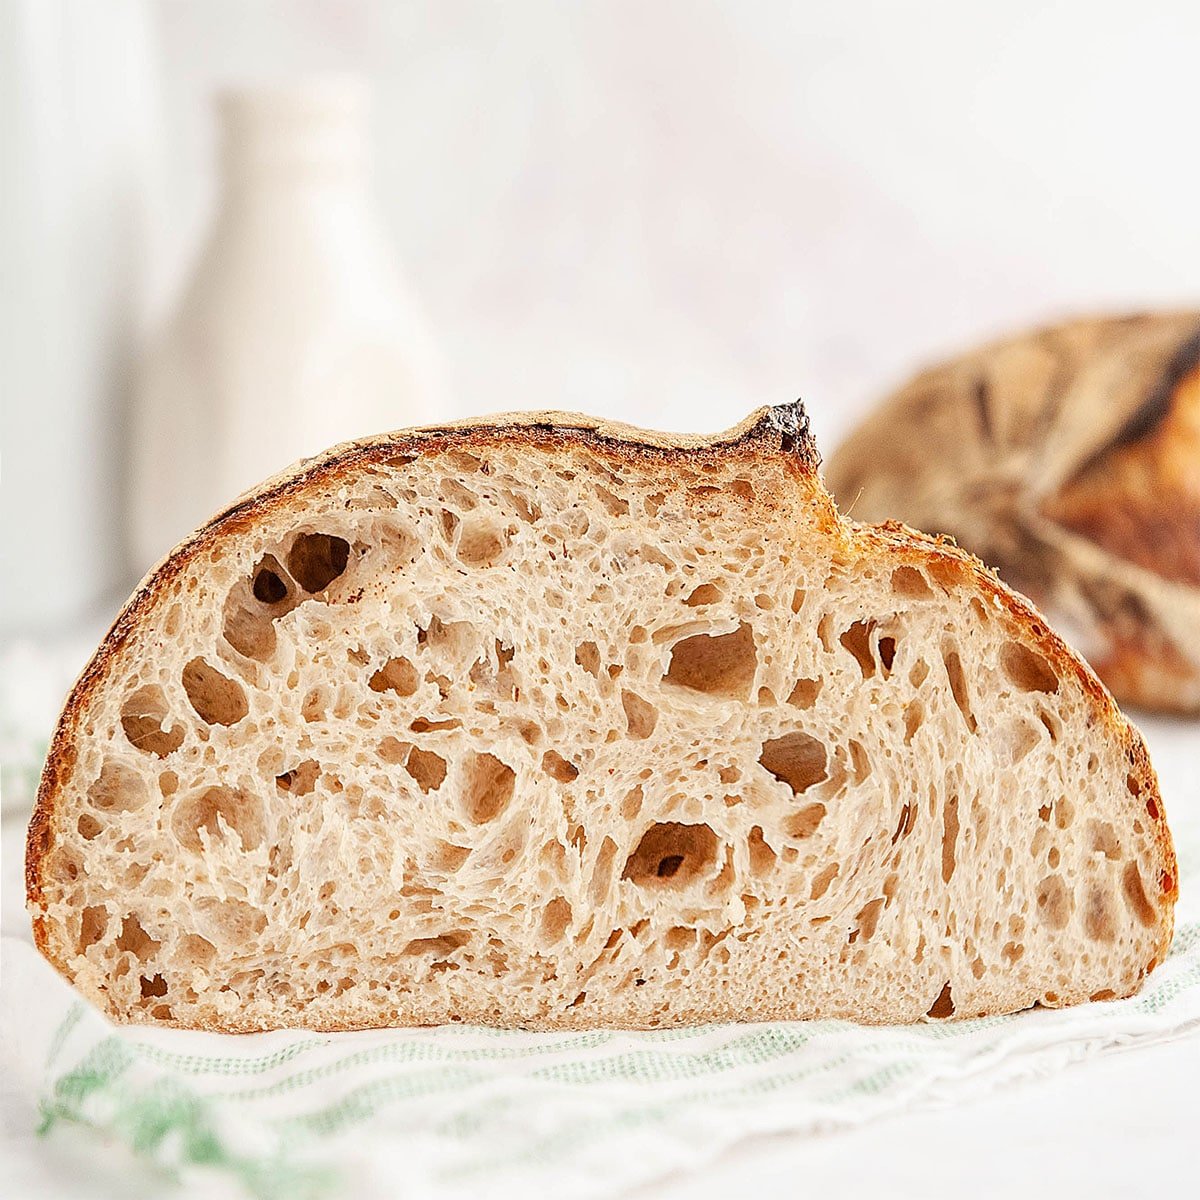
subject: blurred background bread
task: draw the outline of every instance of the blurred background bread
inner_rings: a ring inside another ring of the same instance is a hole
[[[947,533],[999,570],[1008,583],[1029,594],[1082,650],[1119,700],[1145,708],[1200,713],[1200,413],[1200,311],[1079,320],[1010,338],[923,371],[887,400],[847,438],[827,466],[826,479],[843,510],[862,521],[896,518],[928,531]]]

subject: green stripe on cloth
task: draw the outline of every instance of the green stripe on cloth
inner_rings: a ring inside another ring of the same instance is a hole
[[[709,1026],[647,1035],[612,1031],[556,1035],[461,1027],[338,1035],[278,1034],[233,1038],[154,1031],[117,1031],[65,991],[64,1016],[50,1041],[49,1086],[42,1108],[45,1129],[65,1122],[101,1130],[181,1180],[195,1171],[221,1173],[256,1200],[319,1200],[353,1186],[366,1197],[355,1175],[365,1158],[403,1159],[418,1196],[423,1184],[449,1195],[481,1195],[499,1174],[536,1191],[554,1180],[561,1194],[611,1194],[585,1178],[589,1162],[598,1179],[618,1146],[680,1145],[714,1128],[811,1130],[867,1118],[923,1097],[952,1096],[966,1079],[1015,1078],[1042,1072],[1107,1045],[1166,1036],[1200,1024],[1200,922],[1182,923],[1171,954],[1140,995],[1125,1001],[970,1021],[871,1029],[836,1021],[752,1026]]]

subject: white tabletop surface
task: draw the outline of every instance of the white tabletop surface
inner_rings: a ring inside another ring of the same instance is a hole
[[[675,1176],[638,1189],[633,1196],[663,1200],[715,1200],[732,1196],[850,1195],[929,1198],[961,1194],[980,1200],[1018,1195],[1103,1198],[1187,1194],[1185,1183],[1194,1177],[1195,1141],[1200,1124],[1200,1032],[1173,1043],[1105,1055],[1038,1081],[1017,1085],[953,1109],[915,1111],[853,1130],[805,1138],[781,1136],[746,1141],[697,1173]],[[49,1142],[35,1138],[35,1102],[4,1071],[0,1091],[0,1195],[18,1197],[133,1199],[163,1195],[167,1184],[121,1151],[59,1130]],[[1200,727],[1177,722],[1142,720],[1177,840],[1185,854],[1200,846]],[[2,884],[2,933],[29,938],[22,902],[23,816],[10,814],[2,822]],[[231,1195],[219,1188],[194,1195]]]

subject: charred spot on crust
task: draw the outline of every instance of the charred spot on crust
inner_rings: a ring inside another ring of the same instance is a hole
[[[805,466],[814,471],[820,466],[821,457],[811,432],[809,419],[803,401],[798,398],[793,401],[770,408],[764,416],[762,426],[779,436],[781,449],[787,453],[796,456]]]

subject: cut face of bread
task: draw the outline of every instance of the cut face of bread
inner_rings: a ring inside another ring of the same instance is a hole
[[[667,1025],[718,1019],[849,1017],[874,1022],[965,1016],[1130,994],[1165,951],[1171,935],[1176,869],[1155,779],[1141,742],[1094,677],[1030,607],[963,552],[897,526],[859,527],[839,516],[821,485],[801,408],[762,411],[722,438],[675,440],[559,414],[391,435],[338,449],[264,485],[197,533],[147,577],[76,686],[54,739],[29,837],[28,893],[38,945],[79,989],[118,1019],[240,1031],[295,1025],[323,1029],[460,1021],[552,1028]]]

